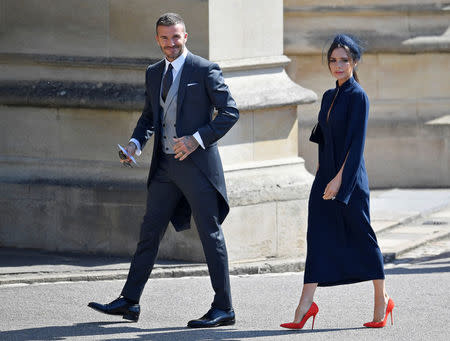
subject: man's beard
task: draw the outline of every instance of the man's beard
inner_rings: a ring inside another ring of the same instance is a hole
[[[174,53],[173,55],[169,55],[167,54],[165,49],[161,47],[160,48],[163,53],[165,56],[166,57],[174,60],[176,59],[183,54],[184,48],[183,44],[182,46],[179,47],[179,51],[173,51]],[[177,49],[178,49],[178,47],[174,47]]]

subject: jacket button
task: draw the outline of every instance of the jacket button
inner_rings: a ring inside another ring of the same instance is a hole
[[[165,124],[163,124],[162,127],[165,127]]]
[[[163,136],[164,139],[166,139],[166,136]]]

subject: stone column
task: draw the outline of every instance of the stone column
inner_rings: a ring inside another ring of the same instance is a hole
[[[300,256],[304,253],[308,195],[312,176],[305,171],[303,159],[298,157],[297,105],[315,101],[315,94],[293,83],[286,74],[284,68],[290,61],[283,53],[283,1],[236,0],[230,1],[210,0],[208,4],[209,49],[208,57],[222,67],[226,80],[239,107],[241,114],[239,122],[220,142],[220,150],[225,168],[231,211],[223,226],[231,260],[252,259],[268,257]],[[197,255],[192,259],[202,259],[201,248],[192,231],[184,234],[168,233],[166,248],[160,251],[168,257],[175,251],[170,246],[174,241],[189,240],[190,255]],[[186,252],[186,248],[177,248],[176,252]]]
[[[3,181],[0,191],[7,201],[2,210],[5,218],[0,227],[0,244],[10,246],[103,253],[131,254],[134,250],[145,202],[145,184],[150,158],[151,142],[139,159],[140,168],[130,170],[118,167],[115,144],[127,142],[143,104],[143,84],[145,65],[162,57],[154,41],[154,23],[159,15],[168,11],[176,11],[184,17],[189,35],[188,47],[192,52],[219,63],[241,112],[241,119],[220,142],[220,146],[231,207],[231,211],[223,226],[231,260],[244,260],[269,257],[300,257],[304,253],[307,199],[312,177],[305,169],[303,159],[298,157],[297,108],[299,104],[314,102],[316,95],[291,81],[284,70],[290,59],[283,55],[283,4],[281,0],[186,1],[100,0],[86,2],[16,1],[0,0],[7,21],[0,36],[0,61],[1,113],[4,118],[0,133],[4,140],[0,148]],[[160,257],[168,259],[203,260],[203,253],[195,229],[176,234],[170,226],[160,248]],[[45,18],[42,24],[37,18]]]

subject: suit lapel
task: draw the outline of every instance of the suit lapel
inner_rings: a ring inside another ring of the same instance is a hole
[[[181,110],[182,103],[184,99],[187,84],[190,78],[190,76],[193,70],[193,59],[192,55],[189,51],[188,53],[182,70],[178,91],[177,102],[177,122],[179,117]]]

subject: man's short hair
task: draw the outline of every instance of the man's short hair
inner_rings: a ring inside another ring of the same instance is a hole
[[[157,32],[158,26],[172,26],[178,24],[182,24],[185,32],[187,30],[186,29],[184,21],[180,15],[176,13],[166,13],[161,16],[158,19],[156,23],[156,34]]]

